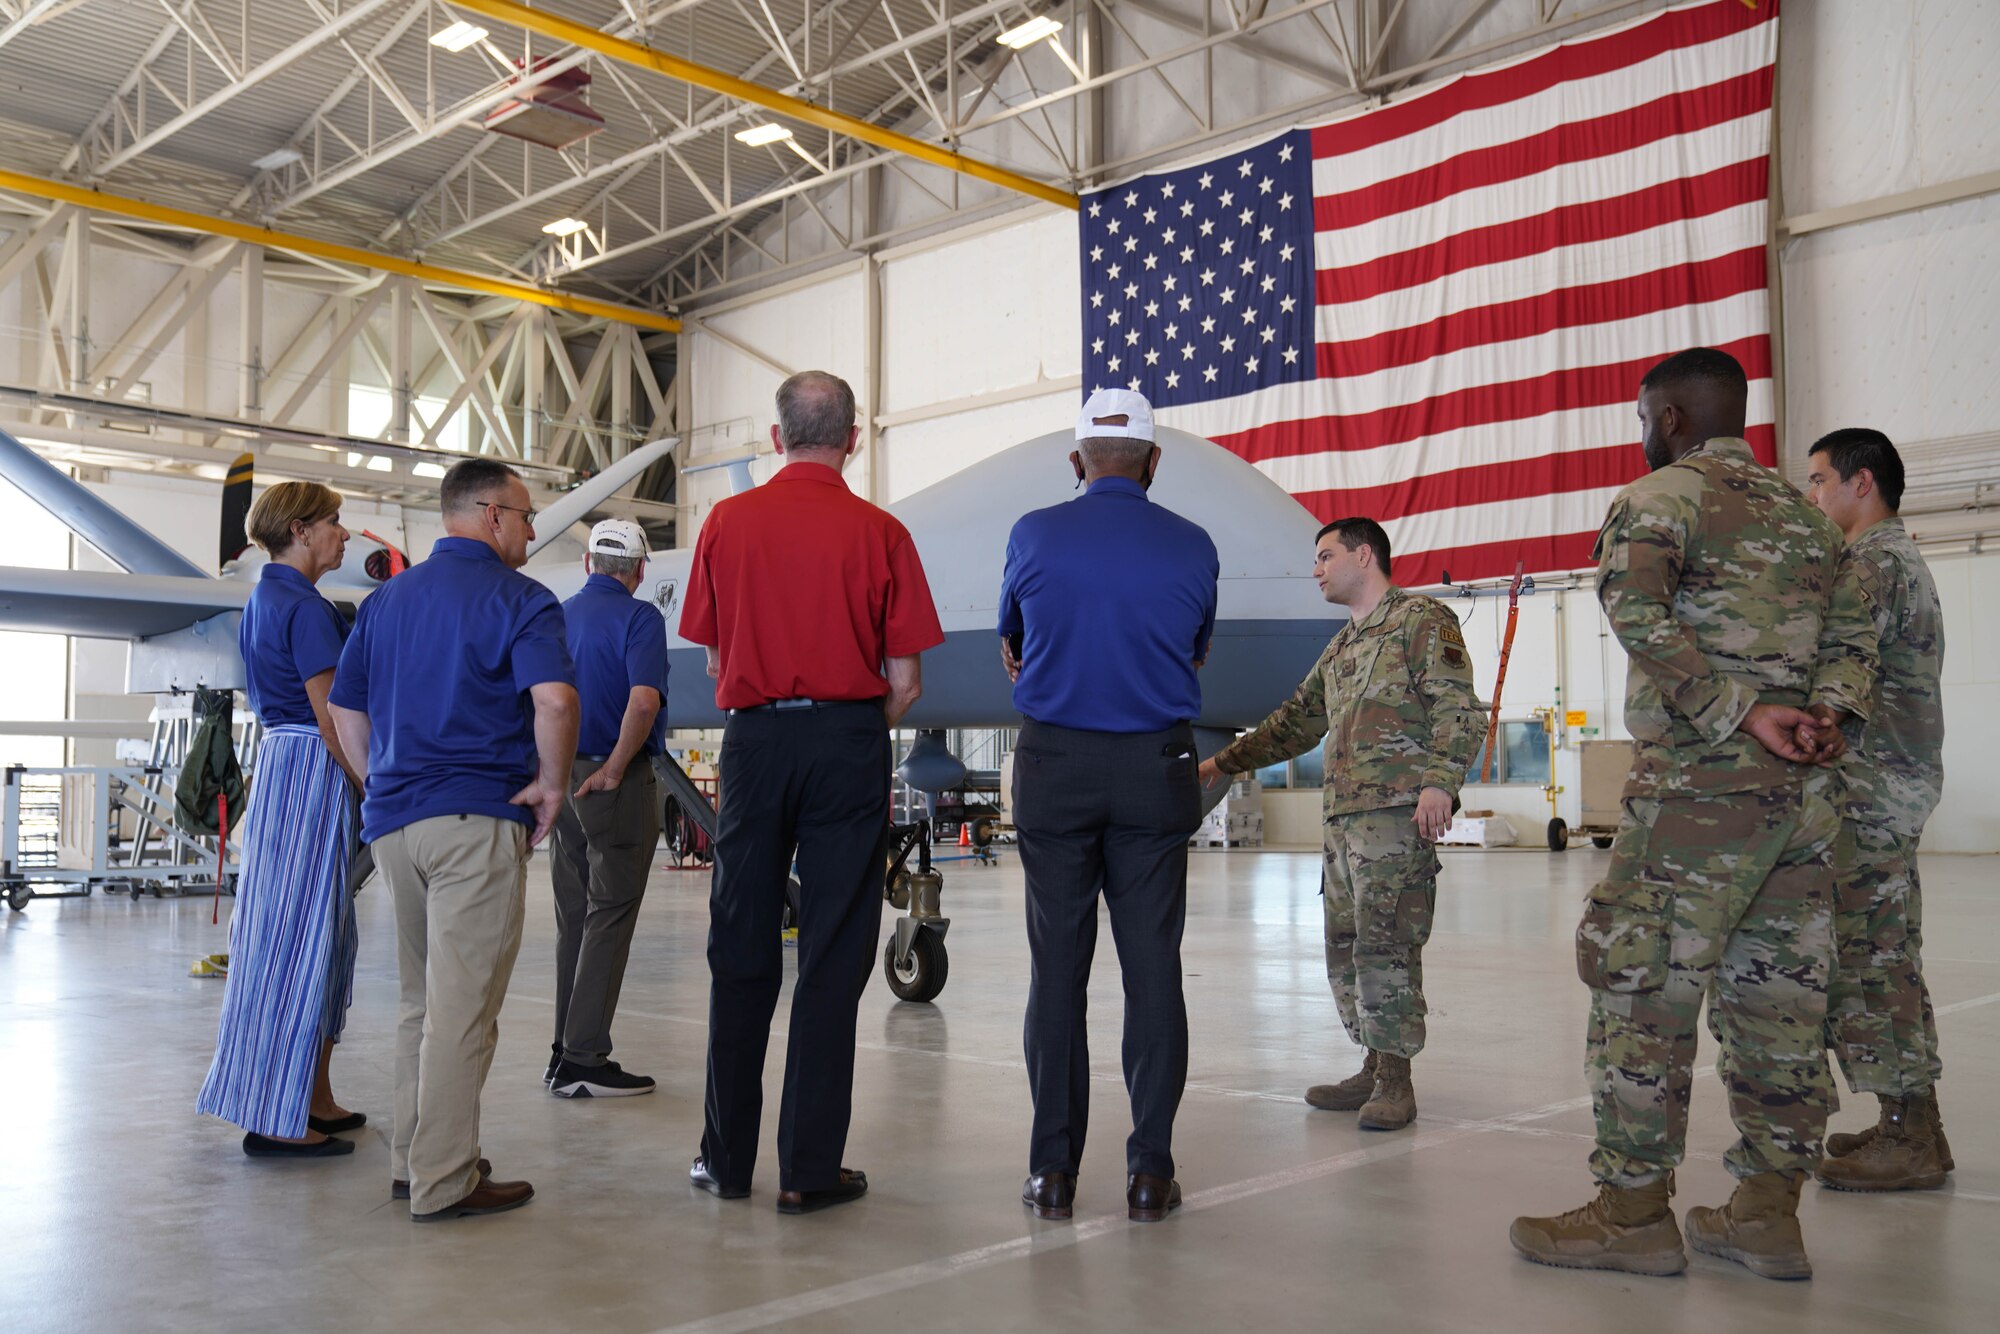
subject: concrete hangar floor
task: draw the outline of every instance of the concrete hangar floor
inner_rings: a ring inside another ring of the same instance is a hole
[[[1206,852],[1194,856],[1185,960],[1193,1058],[1175,1144],[1188,1205],[1157,1226],[1124,1220],[1122,1142],[1128,1121],[1117,1064],[1121,1005],[1109,932],[1102,934],[1091,1026],[1098,1085],[1075,1222],[1036,1223],[1018,1203],[1030,1110],[1019,1039],[1027,973],[1019,861],[949,870],[951,983],[935,1005],[896,1004],[877,971],[862,1002],[851,1164],[869,1170],[873,1191],[859,1204],[799,1219],[776,1214],[773,1134],[782,1038],[773,1044],[761,1179],[749,1201],[718,1202],[684,1182],[700,1129],[706,1000],[704,872],[655,872],[614,1033],[625,1065],[661,1079],[655,1096],[565,1103],[540,1087],[550,1020],[552,921],[544,858],[531,871],[528,926],[485,1099],[483,1145],[502,1176],[533,1180],[538,1196],[525,1210],[420,1229],[389,1196],[387,1154],[396,988],[389,902],[379,881],[361,894],[361,969],[335,1087],[372,1118],[351,1158],[298,1164],[245,1158],[235,1132],[191,1109],[213,1042],[221,985],[187,977],[190,960],[223,945],[207,901],[43,900],[0,921],[0,1322],[5,1330],[1144,1330],[1992,1330],[2000,1288],[2000,915],[1992,858],[1925,858],[1930,966],[1947,1067],[1943,1098],[1959,1169],[1945,1191],[1869,1198],[1808,1187],[1803,1217],[1818,1276],[1811,1284],[1777,1284],[1698,1254],[1683,1277],[1655,1279],[1549,1270],[1517,1259],[1504,1236],[1512,1216],[1579,1205],[1590,1191],[1581,1055],[1586,996],[1573,974],[1571,933],[1580,900],[1608,853],[1451,852],[1426,970],[1434,1007],[1431,1046],[1415,1067],[1421,1117],[1411,1131],[1377,1135],[1300,1102],[1302,1088],[1354,1068],[1323,977],[1317,857],[1305,852]],[[1702,1069],[1677,1207],[1723,1201],[1729,1127],[1713,1071]],[[1872,1119],[1872,1100],[1850,1098],[1835,1123],[1853,1129]]]

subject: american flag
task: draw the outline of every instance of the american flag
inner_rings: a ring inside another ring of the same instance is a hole
[[[1123,385],[1148,394],[1162,423],[1205,436],[1247,458],[1323,519],[1359,514],[1381,519],[1393,539],[1395,580],[1406,587],[1512,573],[1583,568],[1611,497],[1644,469],[1634,407],[1640,375],[1664,355],[1699,344],[1731,351],[1751,376],[1749,442],[1767,464],[1776,458],[1766,266],[1770,116],[1777,27],[1775,1],[1707,0],[1599,32],[1335,122],[1292,130],[1195,166],[1146,176],[1084,196],[1081,227],[1084,389]]]

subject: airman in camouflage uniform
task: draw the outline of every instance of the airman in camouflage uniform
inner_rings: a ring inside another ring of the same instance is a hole
[[[1921,967],[1921,904],[1916,855],[1922,828],[1941,796],[1943,727],[1941,677],[1944,642],[1941,606],[1928,569],[1896,512],[1903,491],[1903,465],[1892,443],[1878,431],[1858,428],[1833,432],[1811,447],[1808,497],[1846,534],[1848,560],[1870,598],[1881,663],[1867,722],[1851,731],[1837,771],[1843,785],[1835,930],[1838,952],[1826,1034],[1856,1092],[1874,1093],[1881,1102],[1878,1125],[1859,1135],[1830,1135],[1819,1175],[1824,1184],[1851,1190],[1927,1189],[1942,1186],[1952,1165],[1933,1089],[1941,1072],[1934,1018]]]
[[[1638,400],[1649,472],[1615,498],[1597,542],[1599,600],[1629,659],[1625,721],[1637,744],[1608,877],[1591,891],[1575,938],[1579,972],[1592,994],[1586,1065],[1596,1104],[1598,1199],[1563,1216],[1516,1219],[1510,1240],[1526,1258],[1555,1265],[1667,1275],[1686,1267],[1685,1249],[1668,1202],[1683,1153],[1699,1013],[1706,993],[1738,1140],[1724,1158],[1739,1185],[1726,1207],[1688,1211],[1689,1236],[1698,1250],[1736,1260],[1767,1277],[1810,1276],[1795,1209],[1805,1174],[1816,1164],[1833,1090],[1821,1037],[1833,950],[1831,770],[1811,767],[1837,746],[1807,705],[1824,705],[1828,719],[1866,715],[1877,653],[1863,593],[1843,563],[1841,533],[1755,457],[1742,439],[1747,393],[1742,367],[1724,353],[1699,348],[1664,361],[1647,374]]]
[[[1439,862],[1432,843],[1448,826],[1465,775],[1486,730],[1458,618],[1443,604],[1390,584],[1388,537],[1372,520],[1349,518],[1321,530],[1315,574],[1328,600],[1348,604],[1354,612],[1289,701],[1203,766],[1205,783],[1304,754],[1324,740],[1324,899],[1327,972],[1345,1030],[1368,1053],[1362,1071],[1345,1082],[1309,1089],[1306,1101],[1326,1110],[1358,1110],[1363,1128],[1399,1129],[1416,1116],[1408,1062],[1425,1046],[1425,1010],[1420,953],[1431,932]]]

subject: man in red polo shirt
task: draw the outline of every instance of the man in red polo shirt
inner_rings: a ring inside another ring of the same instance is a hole
[[[890,732],[921,693],[920,654],[944,639],[915,545],[900,521],[849,492],[839,472],[858,441],[853,391],[835,375],[809,371],[788,378],[778,391],[773,443],[788,464],[761,487],[718,503],[702,525],[689,577],[679,633],[706,647],[719,707],[727,709],[707,955],[712,977],[704,1137],[689,1180],[723,1199],[748,1196],[760,1134],[763,1063],[782,975],[781,919],[794,855],[800,883],[798,960],[779,1125],[780,1213],[804,1213],[861,1197],[866,1175],[841,1166],[850,1117],[857,1006],[878,941],[889,821]]]

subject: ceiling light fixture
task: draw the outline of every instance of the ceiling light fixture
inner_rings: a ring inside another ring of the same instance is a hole
[[[251,165],[256,171],[271,172],[302,161],[303,155],[299,149],[286,145],[252,161]]]
[[[461,52],[488,36],[488,29],[460,20],[432,34],[429,39],[431,44],[454,53]]]
[[[737,140],[751,146],[762,146],[793,138],[793,131],[780,124],[767,123],[736,132],[734,136]]]
[[[585,230],[589,225],[583,220],[572,217],[564,217],[543,225],[541,229],[546,234],[561,237],[566,237]]]
[[[998,43],[1019,50],[1052,36],[1063,28],[1060,22],[1043,14],[1015,27],[1004,30],[997,37]]]

